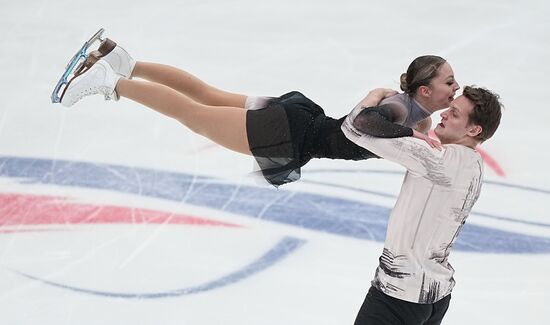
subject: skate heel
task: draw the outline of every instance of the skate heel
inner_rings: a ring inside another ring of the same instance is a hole
[[[114,50],[117,45],[117,43],[112,40],[108,38],[106,38],[100,45],[97,51],[99,51],[100,55],[99,57],[105,56]]]
[[[75,77],[83,73],[93,66],[98,60],[112,52],[116,47],[117,43],[112,40],[106,37],[100,44],[99,48],[89,53],[87,58],[77,66],[74,73]]]
[[[100,60],[101,54],[98,50],[96,50],[89,53],[88,57],[78,65],[75,69],[74,75],[75,77],[83,73],[93,66],[96,62]]]

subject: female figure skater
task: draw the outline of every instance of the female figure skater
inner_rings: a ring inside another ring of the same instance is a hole
[[[359,160],[378,157],[372,153],[350,141],[342,131],[342,127],[348,132],[363,133],[378,137],[391,137],[414,136],[425,140],[433,146],[439,145],[426,135],[431,125],[430,113],[448,107],[459,87],[455,79],[451,66],[441,57],[429,55],[416,58],[401,77],[401,89],[405,92],[400,94],[390,90],[380,89],[373,91],[346,116],[336,119],[326,116],[322,108],[299,92],[295,91],[276,97],[253,97],[227,92],[211,86],[185,71],[166,65],[136,61],[122,48],[110,39],[105,39],[97,50],[92,52],[63,92],[61,103],[68,108],[84,97],[93,94],[103,94],[107,100],[125,97],[175,119],[193,131],[231,150],[255,157],[264,177],[270,184],[277,186],[297,180],[300,176],[300,168],[313,158]]]

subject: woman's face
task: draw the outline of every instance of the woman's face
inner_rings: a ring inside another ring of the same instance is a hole
[[[454,77],[454,73],[451,67],[448,63],[445,63],[439,67],[436,77],[432,79],[429,86],[429,105],[434,111],[442,109],[449,107],[454,98],[456,92],[460,87],[456,81]]]

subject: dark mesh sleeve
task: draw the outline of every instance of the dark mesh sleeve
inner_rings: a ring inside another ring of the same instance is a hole
[[[360,131],[371,136],[383,138],[395,138],[399,137],[412,136],[413,132],[412,128],[393,123],[394,119],[390,105],[385,104],[375,107],[364,108],[357,116],[353,122],[353,126]]]

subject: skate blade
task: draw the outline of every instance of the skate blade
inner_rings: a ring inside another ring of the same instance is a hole
[[[91,45],[97,41],[102,41],[101,37],[105,29],[101,28],[87,41],[83,45],[70,60],[67,65],[64,72],[55,87],[52,93],[51,98],[52,103],[60,103],[63,96],[67,87],[70,82],[75,76],[73,71],[80,71],[80,67],[82,67],[84,63],[88,56],[87,51]]]

